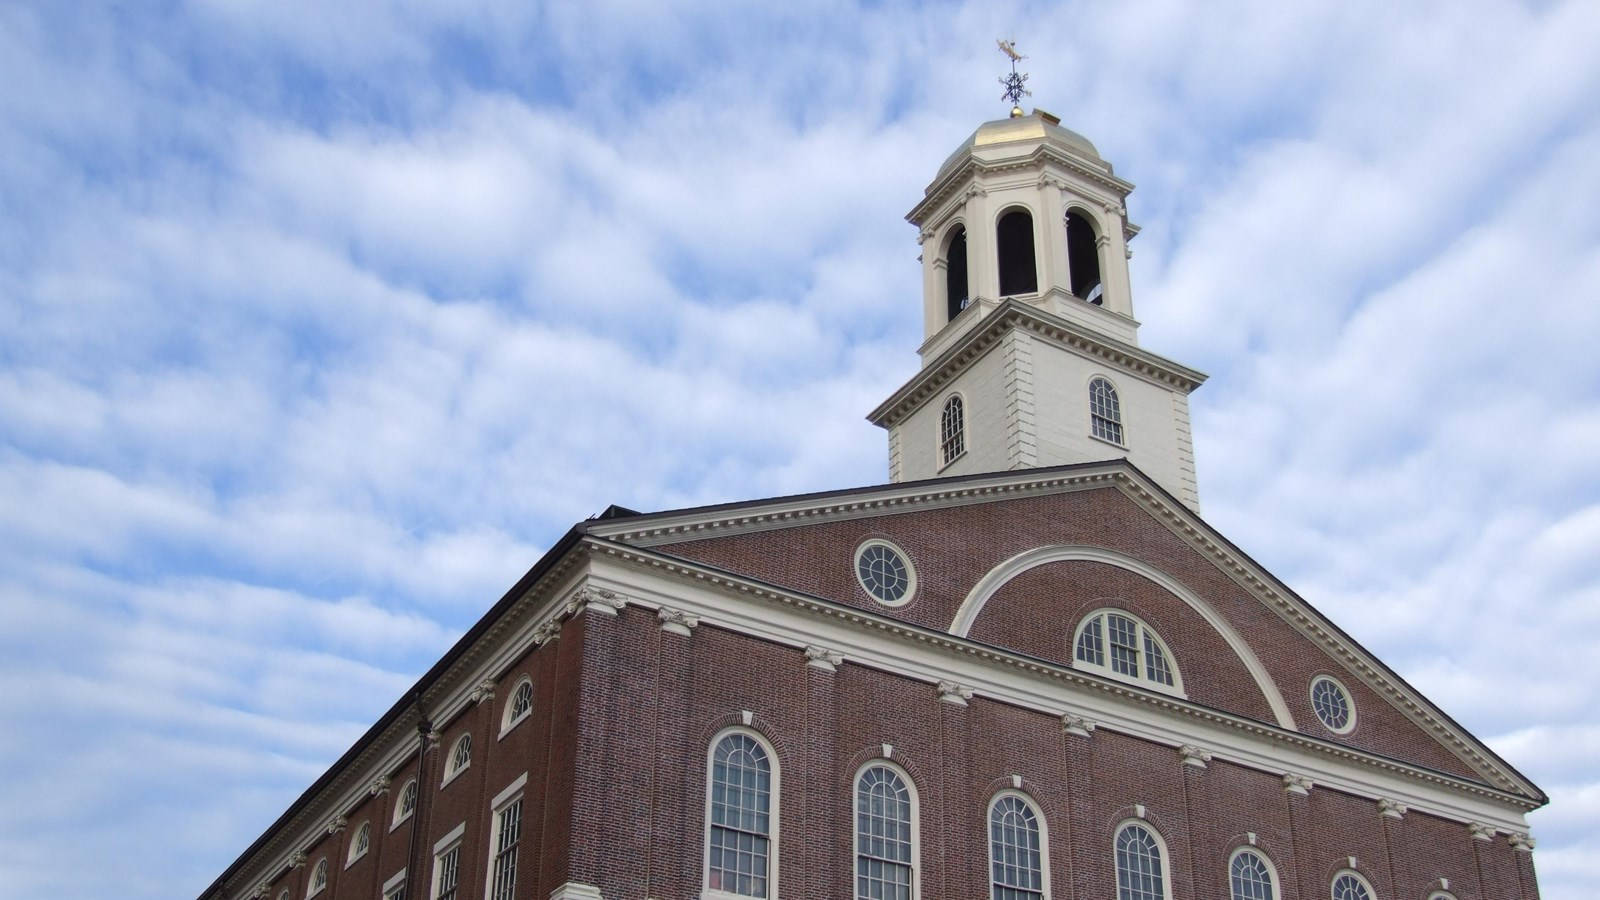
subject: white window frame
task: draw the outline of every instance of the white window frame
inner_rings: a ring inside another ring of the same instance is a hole
[[[524,791],[528,778],[526,770],[505,787],[490,801],[490,829],[485,877],[485,897],[489,900],[493,900],[495,867],[501,828],[501,813],[514,802],[524,798]],[[521,836],[526,833],[526,804],[524,804],[519,827],[518,854],[518,866],[522,865],[524,858],[521,852]],[[515,893],[515,883],[511,889]]]
[[[1068,650],[1072,668],[1094,672],[1119,681],[1186,698],[1183,678],[1175,656],[1158,632],[1140,617],[1125,609],[1116,607],[1101,607],[1083,616],[1074,631]],[[1111,664],[1109,627],[1102,623],[1101,632],[1103,662],[1099,664],[1077,658],[1077,649],[1079,641],[1090,622],[1109,614],[1115,614],[1130,619],[1136,624],[1140,637],[1138,649],[1137,678],[1117,671]],[[1148,678],[1145,657],[1144,638],[1147,634],[1164,654],[1174,683],[1170,686]]]
[[[366,856],[370,850],[372,832],[370,820],[364,820],[352,833],[352,837],[344,868],[347,869],[355,863]],[[367,835],[367,847],[360,849],[360,837],[364,829]]]
[[[1378,895],[1367,878],[1352,868],[1342,868],[1334,874],[1329,883],[1329,898],[1335,897],[1333,891],[1340,880],[1347,876],[1353,877],[1365,890],[1368,900],[1378,900]]]
[[[457,738],[451,745],[450,751],[446,761],[446,772],[441,784],[441,789],[449,784],[459,777],[471,767],[471,756],[472,732],[468,730]],[[457,760],[464,743],[467,755],[466,761],[458,765]]]
[[[988,896],[993,898],[995,886],[993,867],[995,862],[992,829],[992,817],[995,806],[1003,799],[1013,797],[1022,801],[1033,813],[1039,829],[1042,897],[1047,900],[1051,897],[1051,884],[1048,824],[1040,806],[1034,798],[1019,789],[1004,789],[991,796],[985,810],[984,827],[986,838],[988,867],[986,871],[986,880],[989,886]]]
[[[1173,887],[1171,869],[1171,853],[1160,831],[1146,819],[1136,817],[1125,820],[1119,824],[1113,832],[1113,839],[1111,845],[1114,893],[1120,900],[1121,884],[1119,871],[1117,867],[1117,844],[1123,831],[1134,826],[1140,827],[1152,836],[1160,853],[1162,884],[1162,900],[1173,900]]]
[[[1311,705],[1314,718],[1323,727],[1335,735],[1347,735],[1355,730],[1357,723],[1357,710],[1353,695],[1343,682],[1329,674],[1318,674],[1312,678],[1308,688],[1308,701]],[[1315,696],[1317,685],[1324,681],[1332,684],[1343,696],[1348,716],[1344,728],[1333,728],[1324,720],[1320,712],[1316,709]]]
[[[463,886],[461,876],[461,858],[459,852],[463,842],[466,821],[462,821],[433,845],[433,863],[430,875],[431,888],[430,893],[431,900],[438,900],[441,890],[442,862],[445,856],[453,850],[457,852],[456,862],[457,864],[455,889],[458,900],[463,897]]]
[[[417,795],[413,797],[412,810],[404,810],[404,801],[407,790],[413,785],[418,785],[417,779],[413,778],[407,781],[400,789],[396,795],[395,805],[389,830],[391,832],[413,816],[416,806],[420,801],[420,786],[416,787]]]
[[[958,391],[953,391],[941,399],[939,406],[939,414],[935,432],[936,445],[935,450],[939,462],[938,469],[941,471],[967,455],[969,449],[967,437],[967,404],[964,395]],[[951,400],[958,401],[960,409],[960,420],[958,434],[960,445],[959,452],[946,457],[945,418]]]
[[[380,896],[384,900],[390,900],[397,889],[403,889],[407,881],[407,870],[403,868],[391,876],[383,883]]]
[[[892,608],[902,607],[911,602],[916,593],[918,584],[915,567],[909,554],[894,542],[880,537],[872,537],[864,540],[858,545],[852,557],[852,570],[860,587],[877,604]],[[905,566],[907,573],[907,588],[899,599],[892,601],[882,599],[875,594],[861,577],[860,570],[860,560],[867,550],[875,546],[882,546],[896,554]]]
[[[860,780],[868,770],[879,767],[885,768],[896,774],[907,787],[910,802],[911,886],[911,899],[916,900],[921,897],[920,886],[921,867],[920,862],[920,796],[914,780],[904,768],[887,758],[879,757],[870,760],[858,767],[850,782],[850,808],[852,835],[852,897],[856,896],[856,885],[860,876],[859,866],[862,855],[860,851],[860,833],[857,804]]]
[[[1128,428],[1122,402],[1122,392],[1116,381],[1104,373],[1096,372],[1090,376],[1084,384],[1084,394],[1089,420],[1088,436],[1092,439],[1124,450],[1128,449]],[[1095,430],[1095,415],[1093,386],[1096,381],[1104,381],[1109,387],[1116,405],[1117,416],[1114,422],[1121,437],[1120,441],[1097,434]],[[1104,279],[1104,270],[1101,277]]]
[[[308,878],[306,898],[310,898],[318,895],[327,889],[328,879],[328,863],[327,858],[323,856],[312,869],[312,875]],[[318,883],[320,872],[320,884]]]
[[[706,753],[702,848],[702,887],[701,900],[743,900],[748,896],[709,887],[712,793],[716,747],[727,737],[734,734],[746,735],[755,740],[767,754],[770,767],[770,783],[767,885],[766,899],[771,900],[781,897],[778,886],[780,852],[781,792],[781,765],[775,747],[765,736],[749,727],[731,726],[716,733],[709,742]]]
[[[502,739],[520,723],[531,717],[535,698],[533,692],[533,683],[530,675],[524,674],[518,680],[507,696],[507,700],[500,731],[496,740]],[[518,715],[513,716],[512,712],[517,694],[525,684],[529,689],[529,703],[528,708]]]
[[[1255,846],[1242,846],[1235,849],[1228,858],[1226,875],[1230,900],[1236,900],[1233,894],[1232,881],[1232,869],[1235,860],[1244,855],[1251,855],[1262,861],[1271,880],[1271,900],[1279,900],[1282,896],[1282,884],[1280,876],[1274,862],[1270,856]]]
[[[283,888],[278,895],[278,900],[289,900],[291,893],[290,888]]]

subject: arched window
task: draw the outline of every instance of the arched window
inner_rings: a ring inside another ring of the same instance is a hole
[[[734,730],[714,742],[709,765],[708,793],[706,889],[735,896],[768,897],[776,861],[772,832],[776,817],[776,775],[770,750],[752,733]]]
[[[462,735],[453,746],[448,762],[444,783],[448,783],[468,768],[471,761],[471,733]]]
[[[287,889],[283,889],[278,896],[278,900],[289,900],[290,896],[290,891]]]
[[[1043,900],[1048,892],[1044,863],[1045,855],[1040,818],[1029,801],[1020,795],[1006,792],[997,797],[990,806],[989,815],[991,878],[991,900]]]
[[[1115,843],[1115,863],[1118,889],[1117,900],[1170,900],[1167,891],[1166,865],[1161,843],[1152,831],[1139,823],[1128,823],[1117,832]]]
[[[967,305],[970,295],[969,290],[967,256],[967,242],[965,228],[958,225],[953,230],[946,244],[944,257],[946,269],[947,320],[953,320]]]
[[[945,402],[942,409],[940,423],[940,441],[941,465],[947,465],[965,452],[964,431],[964,404],[960,395],[952,395]]]
[[[413,778],[401,789],[391,825],[391,829],[397,826],[411,816],[416,808],[418,793],[418,782]]]
[[[863,768],[856,781],[856,900],[913,900],[916,894],[915,795],[907,779],[889,765],[876,763]]]
[[[1123,433],[1118,396],[1115,388],[1107,379],[1098,377],[1091,380],[1089,387],[1089,398],[1092,428],[1092,435],[1119,445],[1123,445]]]
[[[323,857],[315,866],[308,886],[307,897],[315,896],[325,889],[327,884],[328,868],[327,860]]]
[[[1124,611],[1103,609],[1092,613],[1080,624],[1075,639],[1074,662],[1078,668],[1098,669],[1121,679],[1148,683],[1159,688],[1181,689],[1181,680],[1164,643],[1154,631],[1141,620]]]
[[[1234,852],[1229,864],[1229,880],[1232,900],[1276,900],[1275,881],[1271,867],[1265,857],[1253,850],[1242,848]]]
[[[1373,893],[1371,888],[1364,878],[1354,871],[1346,870],[1336,875],[1331,885],[1331,894],[1332,900],[1373,900]]]
[[[369,822],[363,822],[357,829],[349,851],[347,866],[364,856],[370,848],[371,832],[371,826]]]
[[[1031,214],[1026,210],[1018,208],[1007,211],[997,222],[997,240],[999,279],[999,292],[1002,297],[1036,293],[1038,289],[1033,228]]]
[[[530,679],[524,678],[517,685],[505,710],[502,732],[507,731],[531,713],[533,693],[533,688]]]
[[[1092,222],[1078,210],[1070,210],[1065,217],[1071,292],[1077,297],[1095,305],[1103,305],[1103,289],[1099,258],[1098,238]]]

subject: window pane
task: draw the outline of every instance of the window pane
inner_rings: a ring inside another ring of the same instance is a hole
[[[1173,678],[1170,667],[1165,655],[1147,631],[1143,640],[1146,662],[1147,678],[1152,681],[1168,685],[1173,685]]]
[[[1036,900],[1043,897],[1043,880],[1040,831],[1036,814],[1027,802],[1017,796],[1005,796],[995,801],[990,810],[990,849],[992,876],[992,897],[996,900]]]
[[[1270,871],[1264,861],[1256,854],[1246,850],[1234,857],[1230,867],[1230,881],[1232,900],[1274,900],[1274,893]]]
[[[1133,621],[1127,617],[1109,613],[1106,617],[1112,668],[1117,673],[1135,677],[1139,676],[1138,661],[1137,627]]]
[[[1101,617],[1097,616],[1087,624],[1080,635],[1076,652],[1077,659],[1098,666],[1105,665],[1102,636]]]
[[[1117,872],[1118,900],[1165,900],[1160,847],[1150,832],[1140,825],[1128,825],[1117,834],[1115,859]]]

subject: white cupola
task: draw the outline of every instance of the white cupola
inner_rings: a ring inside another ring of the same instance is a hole
[[[1065,127],[1049,112],[1014,109],[1010,118],[984,123],[946,159],[907,219],[918,228],[922,248],[924,337],[920,372],[868,417],[889,431],[891,479],[897,481],[1127,457],[1190,507],[1199,508],[1186,395],[1205,380],[1201,373],[1139,349],[1128,272],[1128,242],[1139,230],[1128,220],[1125,202],[1134,185],[1119,178],[1089,140]]]

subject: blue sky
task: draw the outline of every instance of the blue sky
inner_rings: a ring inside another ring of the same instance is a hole
[[[943,157],[981,121],[1003,115],[993,37],[1012,36],[1029,56],[1031,103],[1064,117],[1135,183],[1133,284],[1143,346],[1212,374],[1192,402],[1206,517],[1552,794],[1532,820],[1546,898],[1585,897],[1600,840],[1600,678],[1600,357],[1600,11],[1591,4],[986,3],[745,6],[608,1],[563,5],[206,0],[140,4],[0,5],[0,710],[0,896],[195,896],[570,524],[615,502],[644,510],[880,482],[886,442],[862,416],[914,371],[921,328],[916,234],[902,219]]]

